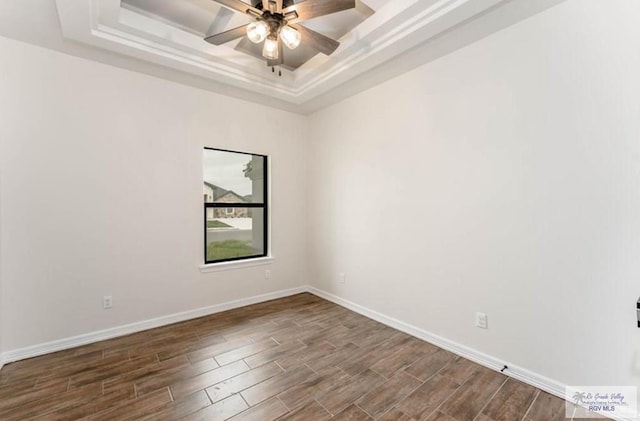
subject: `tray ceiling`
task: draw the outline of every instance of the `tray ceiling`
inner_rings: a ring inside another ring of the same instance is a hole
[[[272,73],[263,59],[236,50],[238,39],[217,47],[204,41],[205,36],[248,23],[252,19],[231,11],[210,0],[55,0],[61,32],[64,38],[203,78],[243,94],[237,96],[263,103],[274,102],[278,107],[304,113],[314,110],[381,81],[385,76],[409,69],[497,30],[558,3],[563,0],[402,0],[359,0],[357,8],[303,22],[306,27],[340,41],[340,47],[329,57],[305,47],[295,50],[305,62],[293,71],[283,71],[281,78]],[[440,39],[447,42],[446,48],[441,46]]]

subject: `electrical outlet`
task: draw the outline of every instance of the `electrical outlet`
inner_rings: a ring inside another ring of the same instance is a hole
[[[476,315],[475,323],[476,327],[484,329],[488,329],[488,323],[487,316],[485,313],[477,312]]]
[[[344,273],[340,273],[338,277],[338,280],[340,284],[345,284],[346,281],[346,277]]]
[[[266,280],[272,279],[271,278],[271,271],[269,270],[265,270],[265,271],[264,275]]]
[[[113,305],[113,303],[112,296],[104,296],[103,299],[103,309],[111,309]]]

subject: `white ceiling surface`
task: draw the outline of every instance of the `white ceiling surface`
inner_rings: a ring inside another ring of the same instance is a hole
[[[251,101],[299,113],[308,114],[432,60],[555,5],[565,0],[363,0],[365,13],[357,10],[346,11],[308,21],[305,25],[329,36],[339,38],[341,45],[330,58],[319,54],[293,72],[283,71],[283,77],[275,77],[262,61],[234,49],[235,41],[216,47],[202,40],[202,36],[220,28],[211,26],[217,17],[229,28],[246,23],[248,19],[236,13],[230,13],[210,0],[124,0],[127,4],[121,4],[120,0],[1,0],[0,5],[0,35],[24,41],[71,54]]]

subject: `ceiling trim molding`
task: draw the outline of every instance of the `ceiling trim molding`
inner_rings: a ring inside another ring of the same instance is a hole
[[[421,2],[415,1],[413,6],[407,8],[383,25],[360,39],[362,42],[353,45],[341,55],[338,50],[338,62],[330,68],[323,71],[316,72],[314,77],[303,83],[299,86],[298,93],[308,101],[325,92],[329,86],[344,83],[354,76],[352,70],[356,69],[358,74],[367,71],[383,62],[393,58],[422,43],[446,31],[477,14],[479,6],[481,10],[488,10],[504,0],[440,0],[425,9]],[[367,45],[366,49],[360,48],[363,42]]]
[[[193,34],[121,7],[119,0],[56,0],[62,33],[65,38],[172,68],[296,105],[303,105],[358,76],[432,38],[507,0],[395,0],[388,3],[341,39],[341,47],[330,57],[318,55],[294,72],[285,72],[281,78],[274,77],[260,61],[237,52],[226,46],[211,46]]]

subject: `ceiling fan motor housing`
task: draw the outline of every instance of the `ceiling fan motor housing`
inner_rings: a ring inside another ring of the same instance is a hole
[[[270,34],[274,35],[278,34],[281,28],[286,25],[286,21],[283,16],[284,15],[268,12],[270,11],[265,11],[262,16],[262,20],[266,22],[269,26],[270,30]]]
[[[215,45],[221,45],[247,34],[247,40],[256,44],[264,41],[262,56],[267,59],[267,66],[281,65],[286,63],[282,53],[282,44],[292,50],[299,46],[303,38],[309,47],[326,55],[330,55],[340,46],[339,42],[300,24],[301,22],[356,7],[356,0],[252,0],[250,4],[242,0],[212,0],[231,10],[254,17],[255,21],[251,23],[206,37],[205,41]],[[244,50],[253,55],[252,50],[244,46]],[[241,40],[236,49],[245,44]]]

